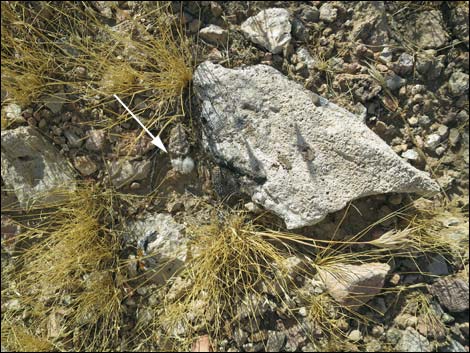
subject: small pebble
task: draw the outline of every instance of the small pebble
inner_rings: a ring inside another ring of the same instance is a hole
[[[383,326],[375,325],[372,329],[371,333],[372,333],[373,336],[378,338],[379,337],[383,335],[384,331],[384,330]]]
[[[456,128],[451,128],[449,134],[449,142],[451,146],[456,146],[460,139],[460,134],[458,129]]]
[[[389,282],[389,283],[395,286],[398,285],[401,279],[401,277],[398,273],[395,273],[390,277]]]
[[[140,188],[141,187],[140,183],[136,182],[132,182],[130,185],[130,187],[132,190],[136,190]]]
[[[420,126],[424,127],[428,127],[431,123],[431,119],[426,115],[421,115],[418,120],[420,125]]]
[[[434,134],[434,133],[427,136],[425,142],[426,147],[434,151],[439,144],[441,140],[441,138],[438,134]]]
[[[362,333],[358,330],[353,330],[349,333],[348,338],[349,340],[354,342],[358,342],[358,341],[362,340]]]
[[[416,126],[417,125],[419,121],[417,117],[414,116],[408,119],[408,123],[412,126]]]
[[[437,130],[437,134],[442,137],[445,137],[447,134],[449,129],[448,128],[446,125],[440,125],[438,129]]]
[[[413,149],[410,149],[406,151],[400,156],[409,160],[416,161],[420,159],[420,157],[417,151]]]
[[[446,149],[444,146],[440,146],[435,149],[435,153],[439,156],[441,156],[445,153]]]

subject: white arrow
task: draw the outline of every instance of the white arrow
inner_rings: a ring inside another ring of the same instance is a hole
[[[167,153],[167,151],[164,145],[159,136],[155,137],[144,125],[137,117],[122,101],[115,93],[114,96],[118,101],[131,115],[141,126],[150,136],[152,139],[151,143],[153,144],[162,150]]]

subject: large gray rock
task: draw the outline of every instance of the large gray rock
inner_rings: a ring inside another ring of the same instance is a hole
[[[52,192],[47,193],[58,187],[66,187],[72,190],[75,186],[74,179],[74,173],[72,168],[64,157],[60,155],[53,145],[49,142],[36,130],[30,127],[20,127],[10,130],[5,130],[1,132],[1,175],[7,187],[13,189],[19,202],[21,207],[27,207],[30,202],[37,200],[44,203],[57,201],[61,197]]]
[[[287,10],[279,8],[271,8],[262,11],[255,16],[249,18],[241,24],[241,31],[253,42],[262,46],[272,53],[275,54],[282,52],[283,48],[288,45],[291,39],[291,24],[289,20],[289,13]]]
[[[228,69],[206,61],[198,67],[194,76],[195,89],[202,102],[201,118],[205,137],[205,144],[217,160],[244,176],[240,180],[255,201],[282,217],[289,229],[315,224],[320,221],[329,213],[342,209],[349,201],[368,195],[395,192],[416,192],[425,193],[439,191],[438,185],[425,173],[416,169],[403,160],[356,116],[305,89],[299,84],[295,83],[270,66],[260,65],[237,69]]]

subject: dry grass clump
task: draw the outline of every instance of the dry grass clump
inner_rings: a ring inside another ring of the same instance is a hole
[[[1,336],[2,346],[8,347],[9,351],[24,352],[51,352],[54,348],[54,346],[46,337],[37,335],[33,333],[27,328],[19,324],[15,324],[13,320],[2,314]]]
[[[29,31],[19,23],[15,10],[19,7],[13,3],[2,2],[1,7],[2,14],[1,27],[1,82],[2,90],[6,91],[6,100],[24,106],[32,102],[36,102],[41,93],[45,91],[54,66],[54,58],[51,52],[47,51]]]
[[[444,335],[445,331],[445,326],[439,314],[433,306],[429,296],[419,290],[417,291],[413,291],[408,294],[405,299],[405,303],[401,311],[402,314],[407,314],[418,319],[418,329],[420,333],[426,336],[432,336],[436,337]]]
[[[241,212],[228,212],[215,210],[210,224],[191,226],[187,231],[191,238],[190,257],[174,282],[168,285],[165,301],[157,309],[155,324],[159,330],[176,342],[185,345],[191,343],[184,338],[188,333],[191,338],[198,334],[209,333],[212,339],[220,338],[225,328],[233,332],[234,325],[239,325],[242,320],[253,327],[259,327],[260,321],[259,304],[262,299],[262,293],[270,293],[281,297],[282,291],[287,289],[289,282],[286,263],[290,250],[289,246],[279,239],[276,245],[273,237],[267,238],[257,232],[257,227]],[[247,310],[238,310],[243,307]]]
[[[112,26],[107,24],[91,4],[84,2],[42,2],[38,10],[36,5],[18,2],[4,2],[2,6],[2,88],[13,102],[29,103],[35,101],[45,87],[58,86],[49,93],[57,96],[57,92],[64,89],[65,101],[82,101],[89,110],[100,108],[105,112],[104,121],[92,121],[109,128],[131,117],[115,112],[113,93],[128,102],[132,109],[137,97],[140,104],[133,110],[137,114],[145,113],[149,129],[184,114],[182,98],[184,91],[192,77],[192,59],[189,40],[184,36],[181,25],[172,14],[170,2],[157,2],[143,7],[142,12],[132,17],[129,13],[121,19],[120,23]],[[114,11],[122,11],[113,4]]]
[[[121,294],[118,275],[115,271],[117,267],[117,254],[119,243],[116,235],[104,226],[107,215],[109,194],[99,192],[95,187],[83,186],[73,191],[66,189],[55,191],[62,196],[61,200],[47,208],[43,204],[30,210],[28,214],[28,220],[21,220],[24,232],[18,235],[16,241],[18,250],[14,258],[13,267],[8,269],[2,276],[9,286],[1,293],[4,300],[16,301],[20,304],[10,310],[11,317],[27,317],[27,326],[19,331],[32,335],[31,339],[44,340],[53,343],[59,350],[101,350],[108,349],[114,345],[119,329]],[[6,337],[16,337],[16,333],[20,324],[7,322],[5,333]],[[6,342],[11,344],[21,345],[22,340],[12,341],[13,338]],[[2,317],[2,337],[4,334],[3,329],[4,317]],[[26,346],[19,348],[25,350]]]
[[[308,319],[313,323],[315,332],[317,330],[319,336],[326,334],[328,335],[328,339],[333,340],[337,340],[339,341],[345,338],[345,333],[342,329],[349,318],[327,293],[323,293],[315,295],[307,297],[308,309]]]

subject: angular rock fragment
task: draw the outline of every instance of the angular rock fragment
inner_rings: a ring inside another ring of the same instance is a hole
[[[289,229],[315,224],[323,219],[327,214],[342,209],[349,201],[365,196],[393,192],[413,192],[426,193],[439,191],[438,185],[424,172],[418,170],[403,160],[356,116],[291,81],[271,66],[259,65],[237,69],[228,69],[206,61],[198,67],[194,76],[196,93],[202,101],[201,119],[203,124],[205,146],[221,164],[237,172],[243,185],[254,201],[282,217]]]
[[[131,182],[145,179],[149,175],[151,168],[151,163],[149,160],[143,161],[132,161],[125,159],[121,159],[121,160],[109,162],[108,165],[110,177],[113,184],[116,188],[120,188],[130,184]]]
[[[74,157],[73,161],[75,166],[80,173],[84,176],[88,176],[94,173],[98,168],[97,166],[92,159],[88,156],[76,156],[78,157]]]
[[[288,45],[291,39],[291,24],[289,20],[289,13],[287,10],[279,8],[271,8],[262,11],[255,16],[248,18],[241,26],[242,32],[249,37],[251,41],[262,46],[272,53],[275,54],[282,52],[283,48]]]
[[[186,260],[186,248],[187,240],[184,235],[184,226],[174,221],[171,215],[163,213],[149,215],[145,218],[128,225],[125,233],[128,237],[127,242],[136,245],[139,250],[144,256],[143,262],[149,281],[159,284],[163,284],[183,265]]]
[[[450,27],[454,35],[465,43],[468,49],[469,43],[469,10],[468,6],[459,6],[457,5],[452,8],[450,12]]]
[[[44,203],[56,201],[59,196],[53,193],[47,194],[47,192],[52,190],[57,187],[63,187],[74,188],[74,174],[73,170],[66,159],[36,130],[30,127],[19,127],[12,130],[5,130],[1,132],[1,175],[7,187],[13,189],[19,201],[21,207],[25,207],[38,196]]]
[[[327,289],[329,294],[340,304],[346,306],[360,306],[366,303],[373,297],[380,292],[384,284],[385,277],[390,269],[389,264],[375,263],[368,263],[370,264],[359,265],[337,264],[334,269],[324,270],[319,270],[318,274],[318,278],[323,282]]]
[[[105,134],[104,130],[90,130],[88,134],[89,136],[85,144],[85,146],[88,150],[97,152],[102,150],[104,146],[105,140]]]
[[[354,3],[353,26],[349,38],[354,41],[361,39],[363,43],[379,47],[387,43],[389,36],[389,28],[386,15],[385,6],[383,1],[360,1]]]
[[[200,30],[199,34],[201,39],[210,43],[217,45],[221,45],[226,44],[227,39],[228,35],[228,31],[218,26],[214,25],[208,25],[210,26],[204,28]]]
[[[451,312],[461,312],[469,309],[469,283],[463,279],[456,277],[452,277],[444,277],[440,279],[430,287],[430,292],[438,298],[439,302]]]
[[[173,156],[183,157],[187,155],[190,149],[190,145],[188,140],[188,136],[186,132],[181,124],[177,124],[170,130],[170,138],[168,147],[169,153]]]
[[[321,20],[327,23],[330,23],[335,21],[337,17],[337,12],[338,10],[330,3],[326,2],[321,6],[319,16],[320,20]]]
[[[402,337],[398,343],[395,347],[396,352],[431,352],[431,346],[427,338],[418,333],[414,328],[408,327],[403,333]]]
[[[426,49],[436,49],[445,45],[449,37],[445,29],[444,21],[441,12],[437,10],[431,10],[429,11],[419,11],[415,20],[411,22],[407,32],[408,39],[421,48]]]

